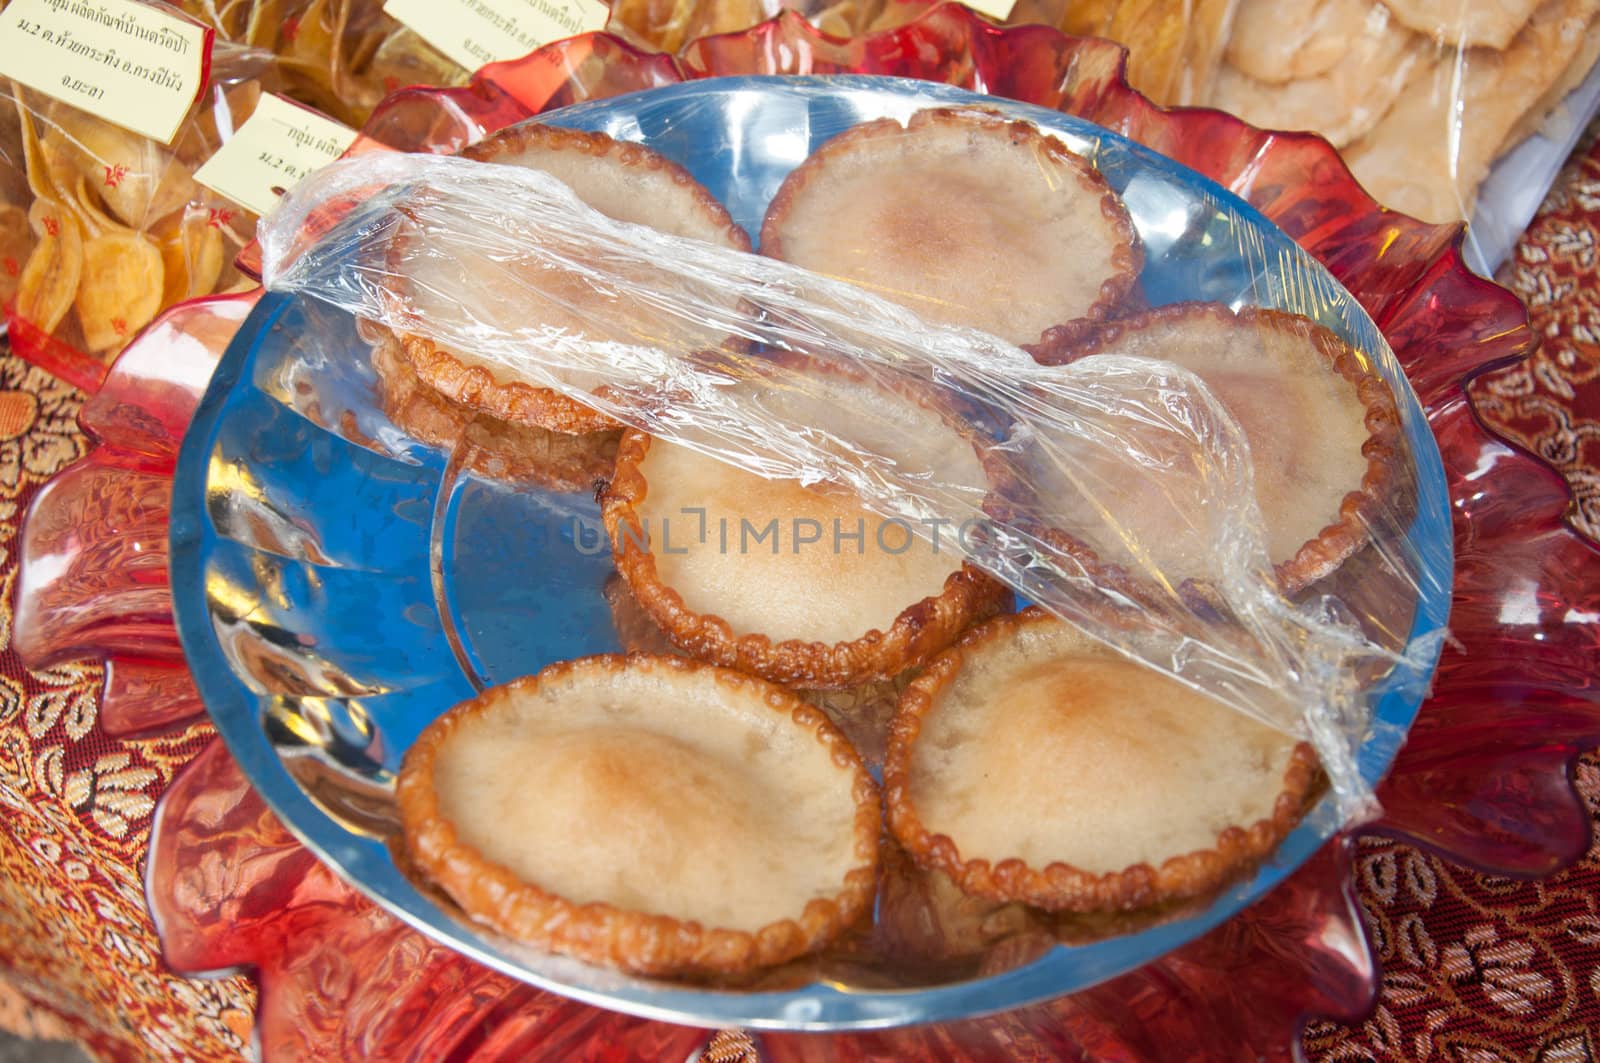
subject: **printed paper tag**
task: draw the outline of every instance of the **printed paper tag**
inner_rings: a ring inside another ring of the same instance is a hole
[[[195,181],[263,216],[272,211],[280,199],[276,189],[287,191],[313,171],[337,159],[350,147],[357,135],[354,130],[272,94],[263,94],[251,115],[227,142],[195,173]]]
[[[204,86],[212,33],[203,26],[132,0],[13,0],[0,14],[0,74],[50,97],[106,119],[133,132],[169,145]]]
[[[464,68],[474,72],[485,64],[519,58],[548,42],[603,28],[609,16],[609,7],[598,0],[388,0],[383,9]]]
[[[1002,21],[1009,17],[1017,0],[962,0],[966,5],[979,13],[990,17],[998,21]]]

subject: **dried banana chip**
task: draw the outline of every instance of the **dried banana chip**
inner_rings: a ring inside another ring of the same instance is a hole
[[[339,43],[336,33],[337,13],[330,0],[313,0],[298,17],[292,37],[280,54],[285,61],[293,61],[327,74],[330,81],[334,54]]]
[[[70,209],[74,209],[87,235],[93,237],[107,231],[132,231],[115,219],[108,215],[98,198],[90,191],[87,183],[81,175],[76,175],[74,179],[73,197],[65,203]]]
[[[152,228],[150,235],[155,240],[161,255],[164,272],[161,304],[165,306],[214,291],[224,266],[224,241],[220,230],[208,223],[208,212],[201,210],[184,210],[169,215]]]
[[[154,141],[86,115],[63,115],[61,127],[76,148],[78,169],[105,203],[111,213],[127,225],[140,228],[189,202],[197,195],[191,169]]]
[[[29,228],[27,213],[22,208],[9,204],[0,204],[0,307],[9,304],[17,296],[23,265],[28,259],[33,247],[34,241]]]
[[[161,306],[164,268],[160,251],[145,237],[137,232],[117,231],[95,236],[84,243],[82,282],[77,293],[76,306],[87,348],[96,353],[118,350],[155,316]]]
[[[32,117],[19,87],[13,83],[13,99],[19,120],[24,162],[29,189],[36,199],[54,199],[62,195],[56,188]]]
[[[63,199],[70,208],[80,176],[80,170],[77,152],[64,134],[57,128],[51,128],[38,143],[46,179],[52,188],[51,198]]]
[[[17,315],[47,333],[54,331],[72,307],[83,271],[84,250],[81,230],[75,217],[60,204],[48,198],[35,199],[28,212],[29,227],[38,240],[20,273],[16,298]]]

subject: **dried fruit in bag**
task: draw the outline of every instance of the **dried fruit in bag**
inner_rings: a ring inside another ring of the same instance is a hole
[[[284,6],[281,0],[244,0],[235,6],[248,8],[248,16],[242,33],[229,34],[249,46],[271,49],[275,45],[285,18]]]
[[[0,205],[0,307],[10,304],[18,292],[23,265],[28,259],[34,243],[29,227],[27,212],[21,208],[8,203]]]
[[[339,85],[347,101],[369,111],[387,92],[409,85],[452,85],[464,83],[466,71],[441,54],[409,28],[400,26],[380,40],[363,72],[358,74],[343,70]]]
[[[80,175],[76,180],[73,197],[67,201],[67,208],[75,212],[86,236],[82,249],[82,273],[74,303],[86,347],[93,353],[116,352],[160,310],[163,287],[163,263],[158,249],[142,232],[123,226],[104,212]]]
[[[210,224],[206,212],[198,209],[177,211],[160,220],[150,231],[161,256],[163,267],[162,306],[186,299],[210,293],[215,290],[225,265],[224,242],[220,229]]]
[[[696,28],[719,23],[731,23],[730,29],[741,29],[761,21],[769,15],[761,0],[715,0],[709,3],[698,3],[693,0],[617,0],[612,9],[611,27],[639,44],[662,51],[675,52],[693,38],[705,34],[694,32]]]
[[[19,352],[86,385],[96,379],[99,369],[166,306],[241,283],[229,260],[253,236],[255,216],[194,181],[194,173],[248,118],[265,92],[279,87],[271,54],[220,42],[212,56],[212,76],[205,92],[169,146],[128,131],[95,114],[77,110],[13,83],[0,81],[0,133],[0,167],[11,164],[11,184],[0,183],[0,192],[21,184],[19,208],[32,200],[38,209],[18,222],[14,211],[0,211],[0,269],[9,257],[19,264],[12,275],[0,279],[0,294],[12,300],[11,313],[31,327],[18,335]],[[242,1],[214,14],[243,26],[252,4]],[[56,233],[33,238],[47,221]]]
[[[46,145],[57,145],[46,157],[69,159],[120,223],[139,228],[192,200],[198,193],[189,167],[177,159],[171,151],[153,141],[93,117],[63,108],[55,117],[58,128],[46,136]]]
[[[1133,87],[1162,105],[1202,103],[1207,100],[1229,36],[1236,0],[1019,0],[1006,22],[1013,24],[1040,23],[1055,26],[1067,34],[1108,38],[1130,46],[1127,76]]]
[[[12,82],[13,100],[19,122],[22,160],[28,189],[36,200],[56,198],[59,194],[55,184],[35,126],[26,106],[19,88]]]
[[[93,236],[83,244],[83,273],[75,303],[87,348],[96,353],[118,350],[154,317],[160,309],[163,291],[163,265],[160,253],[148,239],[138,232],[111,230]]]
[[[29,226],[37,241],[19,277],[16,305],[16,314],[47,333],[56,330],[71,309],[83,269],[84,257],[82,233],[76,218],[58,202],[47,198],[35,199],[28,213]]]

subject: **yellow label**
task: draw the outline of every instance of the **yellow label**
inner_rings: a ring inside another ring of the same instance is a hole
[[[272,94],[263,94],[251,115],[224,145],[194,174],[196,181],[262,216],[274,210],[280,196],[313,171],[340,157],[356,139],[356,131]]]
[[[966,5],[981,14],[986,15],[998,21],[1002,21],[1009,17],[1015,5],[1016,0],[962,0]]]
[[[387,0],[383,9],[464,68],[472,72],[488,63],[519,58],[548,42],[603,28],[609,15],[609,6],[596,0]]]
[[[129,0],[14,0],[0,12],[0,76],[11,78],[39,92],[165,144],[171,142],[203,87],[207,42],[206,28],[173,14]]]

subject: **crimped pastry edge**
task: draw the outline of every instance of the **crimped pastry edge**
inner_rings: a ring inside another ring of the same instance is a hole
[[[992,864],[983,859],[963,860],[954,840],[923,825],[911,796],[911,759],[924,722],[939,697],[960,672],[966,654],[1013,635],[1027,625],[1061,622],[1037,606],[1017,614],[997,618],[967,633],[955,645],[933,660],[902,694],[891,727],[883,774],[886,817],[890,831],[920,867],[945,873],[965,892],[999,902],[1020,902],[1054,912],[1126,911],[1206,895],[1271,853],[1301,819],[1320,777],[1320,765],[1310,745],[1301,741],[1291,752],[1272,815],[1247,826],[1233,825],[1221,831],[1213,847],[1174,855],[1154,867],[1144,862],[1112,872],[1092,873],[1058,861],[1040,869],[1015,858]]]
[[[606,654],[555,663],[537,673],[485,691],[433,721],[407,752],[395,789],[408,859],[472,918],[513,939],[633,973],[654,976],[732,976],[782,963],[822,947],[869,910],[875,893],[881,816],[878,791],[849,741],[817,710],[786,690],[749,675],[671,656]],[[837,766],[848,771],[856,813],[852,828],[858,864],[846,873],[835,896],[811,899],[797,916],[773,922],[754,932],[706,926],[671,916],[626,910],[604,902],[581,903],[562,898],[522,879],[460,839],[454,825],[441,814],[432,778],[437,755],[458,727],[524,691],[589,670],[602,674],[631,669],[662,670],[686,675],[709,670],[717,681],[757,697],[769,709],[787,714],[794,724],[811,731]]]
[[[736,635],[723,617],[690,609],[678,592],[659,579],[653,554],[642,548],[646,537],[636,509],[648,497],[648,484],[639,468],[653,443],[651,435],[631,428],[623,434],[612,479],[600,494],[602,516],[612,547],[614,564],[642,609],[676,647],[698,659],[750,672],[772,681],[811,690],[836,690],[892,678],[945,648],[970,624],[1013,608],[1011,589],[967,562],[948,576],[939,594],[911,603],[896,616],[886,632],[874,629],[849,642],[829,643],[794,639],[776,640],[761,632]],[[879,380],[861,368],[792,353],[775,356],[775,361],[792,369],[805,369],[885,391],[935,414],[972,445],[987,476],[991,463],[975,429],[941,401],[936,389],[924,382],[898,376]]]
[[[1365,411],[1365,422],[1369,435],[1361,448],[1368,464],[1359,487],[1343,496],[1333,520],[1289,558],[1274,563],[1280,590],[1290,595],[1331,574],[1369,540],[1368,529],[1374,517],[1389,503],[1403,446],[1398,410],[1388,385],[1378,375],[1364,368],[1356,351],[1328,329],[1300,315],[1274,309],[1247,307],[1235,311],[1219,303],[1188,301],[1159,306],[1097,327],[1075,344],[1050,356],[1037,356],[1045,364],[1066,365],[1103,352],[1126,336],[1154,324],[1208,317],[1231,324],[1290,332],[1305,337],[1335,373],[1353,385]],[[1099,561],[1091,545],[1056,529],[1035,530],[1084,562],[1104,573],[1107,580],[1129,588],[1140,581],[1116,565]],[[1002,501],[994,514],[1004,519],[1009,510]]]
[[[499,382],[488,368],[464,364],[459,357],[425,336],[399,332],[401,353],[422,382],[450,399],[508,422],[574,435],[620,428],[617,420],[557,391],[517,382]],[[750,251],[749,235],[735,223],[725,207],[683,167],[641,144],[616,140],[603,133],[559,128],[534,121],[505,128],[462,150],[461,156],[480,162],[534,147],[579,151],[599,157],[613,156],[624,166],[642,166],[667,173],[675,183],[692,189],[697,207],[722,226],[732,249]],[[390,254],[404,256],[406,240],[397,240]],[[594,392],[599,397],[613,396],[612,390],[602,386]]]
[[[378,379],[379,395],[385,415],[409,435],[422,442],[448,451],[463,445],[471,447],[466,464],[478,475],[507,482],[527,482],[556,492],[588,492],[610,475],[621,430],[574,434],[504,422],[460,404],[422,382],[401,353],[399,341],[386,329],[372,350],[372,363]],[[478,429],[483,429],[481,438],[463,439]]]
[[[1127,208],[1096,168],[1057,138],[1024,121],[1006,118],[997,112],[980,107],[940,107],[918,111],[904,124],[892,118],[875,119],[855,126],[824,143],[788,175],[769,204],[760,232],[760,254],[785,260],[782,229],[786,217],[813,177],[837,155],[849,151],[855,144],[872,138],[903,136],[935,125],[990,129],[1016,143],[1030,143],[1071,170],[1088,193],[1098,195],[1101,212],[1110,223],[1117,241],[1109,265],[1111,273],[1102,283],[1094,301],[1084,315],[1047,327],[1036,341],[1021,346],[1041,359],[1072,344],[1098,323],[1116,316],[1134,291],[1143,265],[1143,248]]]

